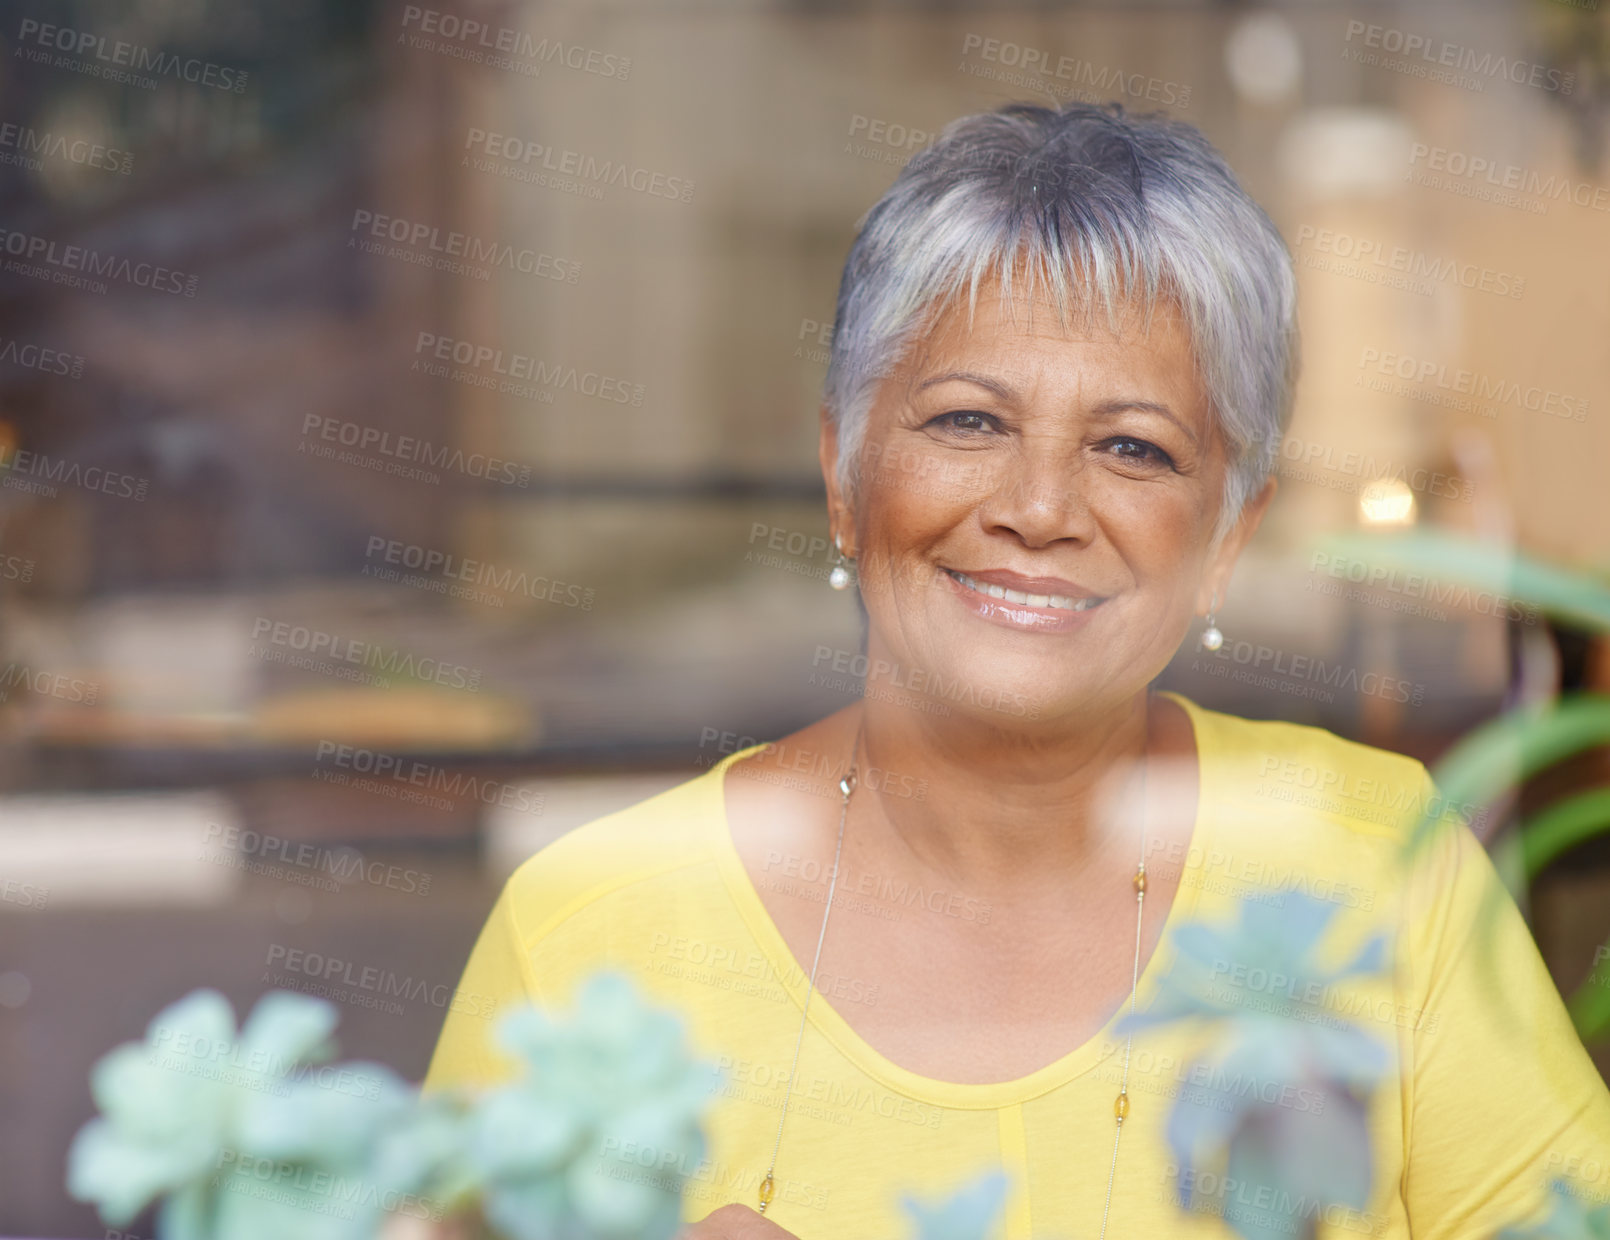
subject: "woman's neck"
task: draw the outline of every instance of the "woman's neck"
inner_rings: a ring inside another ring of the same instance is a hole
[[[1007,730],[977,718],[935,717],[875,697],[865,700],[851,729],[859,728],[857,817],[864,846],[896,865],[910,865],[977,894],[1030,897],[1040,888],[1066,898],[1070,881],[1082,874],[1105,874],[1115,866],[1132,867],[1141,854],[1142,796],[1148,839],[1190,830],[1185,799],[1194,810],[1195,762],[1189,721],[1177,705],[1144,692],[1098,715],[1033,735]]]

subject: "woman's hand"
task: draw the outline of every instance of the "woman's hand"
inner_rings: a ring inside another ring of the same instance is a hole
[[[676,1235],[676,1240],[800,1240],[792,1233],[787,1231],[749,1207],[741,1204],[733,1203],[718,1207],[703,1219],[688,1225]]]

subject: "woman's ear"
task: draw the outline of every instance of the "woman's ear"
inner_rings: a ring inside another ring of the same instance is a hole
[[[839,449],[837,426],[825,402],[820,408],[819,459],[826,490],[830,531],[836,532],[847,541],[852,536],[854,525],[848,499],[841,491],[838,472]],[[847,544],[845,554],[851,554],[852,547]]]

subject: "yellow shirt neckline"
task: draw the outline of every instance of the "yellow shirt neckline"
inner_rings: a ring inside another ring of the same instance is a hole
[[[990,1110],[1015,1105],[1057,1089],[1121,1051],[1125,1042],[1113,1030],[1129,1009],[1127,996],[1096,1033],[1070,1052],[1026,1076],[1009,1081],[980,1084],[949,1082],[915,1073],[888,1060],[861,1037],[817,991],[811,998],[806,1022],[863,1073],[897,1093],[931,1105],[961,1109]],[[724,793],[724,776],[729,765],[764,748],[764,741],[727,755],[707,773],[708,805],[700,820],[715,823],[714,846],[717,865],[729,894],[778,981],[796,1007],[805,1008],[807,970],[797,960],[766,909],[733,842]],[[1204,809],[1215,800],[1208,786],[1216,771],[1217,743],[1205,710],[1181,694],[1163,689],[1159,694],[1177,702],[1190,719],[1198,760],[1198,800],[1186,857],[1206,855],[1209,815]],[[1172,933],[1193,913],[1200,884],[1180,881],[1156,947],[1142,969],[1136,991],[1137,1010],[1145,1007],[1163,971]]]

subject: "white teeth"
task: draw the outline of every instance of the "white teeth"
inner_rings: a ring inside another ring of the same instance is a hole
[[[987,584],[976,581],[965,574],[947,569],[952,577],[969,588],[994,598],[1026,606],[1078,611],[1088,610],[1104,600],[1097,598],[1074,599],[1068,596],[1033,594],[1009,589],[993,583]]]

